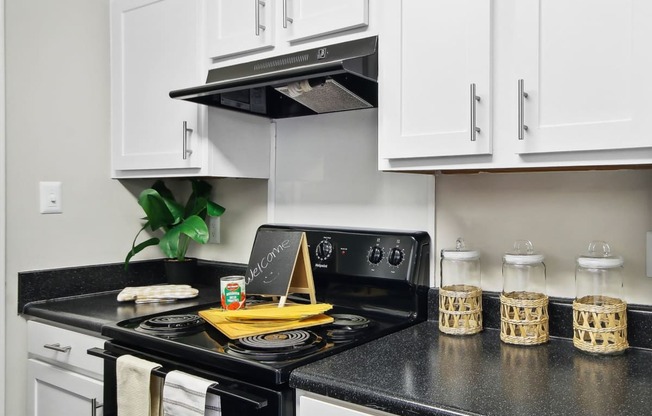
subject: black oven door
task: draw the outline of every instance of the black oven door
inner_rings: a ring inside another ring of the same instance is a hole
[[[104,416],[117,416],[116,379],[116,360],[120,355],[128,354],[161,364],[161,368],[153,370],[153,374],[164,378],[167,371],[177,370],[215,381],[217,384],[209,388],[209,394],[217,394],[221,396],[222,416],[294,416],[294,390],[285,385],[269,388],[245,382],[173,360],[107,341],[104,345],[104,349],[94,348],[87,352],[91,355],[104,359]]]

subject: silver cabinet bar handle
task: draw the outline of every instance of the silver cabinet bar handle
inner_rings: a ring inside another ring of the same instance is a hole
[[[288,9],[287,11],[288,6],[287,4],[288,0],[283,0],[283,28],[286,29],[287,27],[287,23],[293,23],[293,19],[292,18],[288,16]]]
[[[187,160],[188,156],[192,154],[192,150],[188,148],[188,132],[192,133],[193,130],[187,127],[187,121],[183,121],[183,144],[182,148],[183,154],[183,160]]]
[[[476,95],[476,84],[471,82],[470,87],[470,133],[471,131],[470,138],[471,141],[476,141],[476,134],[481,132],[480,128],[476,126],[476,102],[480,102],[480,97]]]
[[[518,83],[518,140],[524,140],[524,133],[528,130],[528,126],[524,122],[524,99],[528,98],[528,94],[524,90],[524,80],[519,78]]]
[[[260,30],[266,30],[266,26],[260,24],[260,6],[265,7],[266,4],[265,1],[259,0],[255,0],[255,34],[256,36],[260,36]]]
[[[59,352],[67,353],[71,350],[71,346],[65,346],[63,347],[58,343],[54,344],[47,344],[43,345],[44,348],[53,350]]]
[[[94,399],[91,399],[91,416],[97,416],[97,411],[98,409],[103,407],[103,405],[102,403],[98,403],[98,401],[96,398],[92,398]]]

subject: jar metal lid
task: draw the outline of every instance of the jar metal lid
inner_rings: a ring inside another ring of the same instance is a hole
[[[619,256],[614,257],[606,258],[582,257],[578,257],[577,260],[578,265],[584,268],[614,268],[623,266],[624,262],[623,258]]]
[[[540,254],[505,254],[503,257],[503,261],[509,264],[530,265],[544,262],[544,255]]]
[[[475,250],[460,250],[462,251],[454,250],[442,250],[441,254],[443,258],[447,259],[458,260],[472,260],[476,259],[480,257],[480,253]]]

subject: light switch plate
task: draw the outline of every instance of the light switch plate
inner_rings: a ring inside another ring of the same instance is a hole
[[[646,265],[647,277],[652,277],[652,232],[647,232],[646,245]]]
[[[45,214],[51,214],[62,213],[62,182],[39,182],[40,198],[40,213]]]

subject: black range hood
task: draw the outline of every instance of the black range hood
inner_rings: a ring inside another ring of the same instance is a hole
[[[206,84],[195,87],[171,91],[170,97],[206,105],[240,111],[270,118],[283,118],[377,107],[377,78],[378,74],[377,37],[371,37],[269,58],[211,70],[208,73]]]

